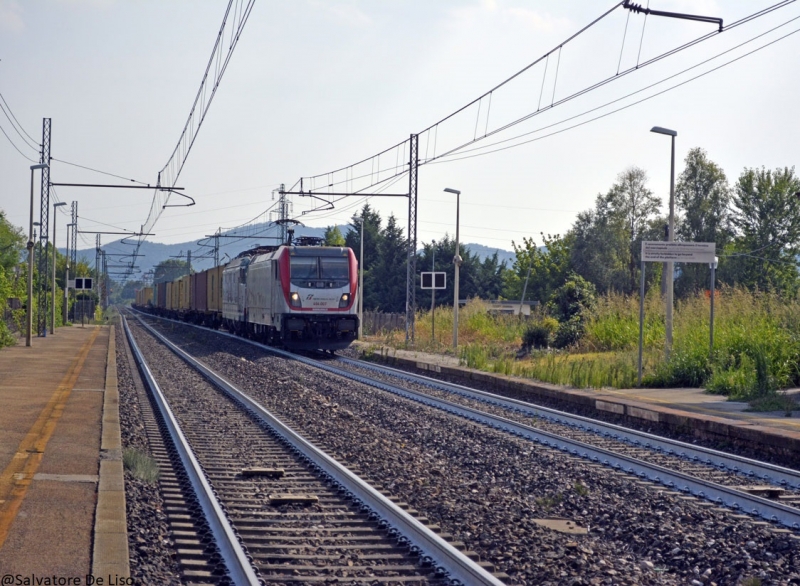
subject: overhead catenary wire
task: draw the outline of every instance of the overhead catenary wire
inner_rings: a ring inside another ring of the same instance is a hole
[[[51,160],[64,164],[87,170],[108,176],[117,178],[142,185],[150,185],[150,183],[145,182],[129,178],[116,174],[104,171],[90,167],[70,162],[53,157],[51,157]]]
[[[33,163],[39,163],[37,161],[24,154],[17,146],[14,142],[8,135],[5,131],[1,125],[0,130],[15,150],[23,157],[29,161]]]
[[[611,111],[542,136],[499,148],[465,156],[454,156],[460,153],[452,153],[446,160],[428,161],[427,163],[438,164],[468,159],[514,148],[568,131],[601,119],[629,108],[678,88],[727,66],[770,46],[797,33],[800,29],[797,29],[783,36],[718,66],[651,95]],[[577,115],[528,133],[493,143],[499,144],[555,126],[562,124],[566,121],[581,117],[588,113],[605,107],[609,104],[617,102],[644,90],[638,90],[626,96],[617,99],[583,113]],[[477,151],[485,148],[489,148],[494,145],[486,145],[471,150]],[[643,89],[648,89],[663,82],[663,80]]]
[[[480,102],[485,98],[491,99],[494,93],[542,61],[548,62],[549,56],[559,50],[559,59],[564,46],[583,33],[621,6],[622,2],[617,4],[561,43],[525,67],[473,100],[421,131],[418,136],[427,132],[426,145],[430,144],[430,133],[434,134],[434,155],[430,158],[426,156],[430,147],[425,147],[426,157],[419,160],[419,167],[449,156],[448,162],[463,159],[451,156],[478,142],[505,131],[538,115],[600,88],[616,80],[660,61],[732,29],[793,3],[796,0],[784,0],[730,23],[720,30],[713,31],[670,49],[643,62],[638,57],[636,65],[622,71],[617,70],[614,74],[555,101],[555,82],[553,89],[553,100],[549,106],[541,107],[541,100],[536,110],[493,129],[489,129],[489,108],[483,135],[474,134],[473,139],[446,149],[441,153],[437,153],[438,131],[441,124]],[[323,174],[305,176],[296,182],[292,190],[304,181],[312,181],[312,186],[302,189],[323,196],[326,188],[352,182],[352,172],[347,172],[367,162],[377,160],[379,156],[395,148],[404,148],[409,141],[405,140],[374,155],[364,158],[357,162]],[[327,180],[323,187],[317,188],[313,181],[322,177],[329,178],[345,171],[345,179]],[[386,170],[380,169],[381,173],[398,170],[390,168]],[[361,176],[371,175],[371,171]],[[545,72],[542,89],[546,78]]]
[[[176,145],[166,163],[158,174],[159,187],[175,187],[200,130],[246,24],[249,19],[255,0],[238,0],[234,9],[227,51],[223,57],[225,34],[234,0],[229,0],[200,85],[186,122]],[[150,233],[170,200],[170,192],[157,189],[154,193],[148,215],[141,229],[142,234]],[[135,250],[137,254],[146,236],[142,235],[138,239]],[[216,66],[211,77],[212,66]],[[209,92],[209,81],[211,88]]]
[[[12,110],[1,93],[0,94],[0,100],[2,103],[0,106],[4,113],[11,123],[15,130],[23,140],[27,146],[38,152],[42,145],[35,140],[24,128],[19,122]],[[27,141],[29,138],[33,144]],[[23,136],[23,132],[28,138]]]

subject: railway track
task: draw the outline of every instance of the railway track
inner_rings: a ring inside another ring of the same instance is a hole
[[[176,322],[152,320],[153,325],[171,340],[244,389],[287,422],[304,430],[306,437],[396,499],[404,501],[507,575],[511,584],[613,583],[633,584],[738,583],[753,577],[765,584],[782,584],[781,578],[800,578],[800,539],[792,530],[782,529],[732,508],[715,506],[684,492],[638,478],[620,469],[563,450],[486,423],[385,392],[378,392],[353,378],[354,373],[326,373],[315,364],[301,365],[292,354],[288,361],[271,349],[238,338]],[[480,408],[488,412],[501,408],[484,404]],[[323,366],[336,367],[328,359]]]
[[[157,343],[158,334],[124,323],[127,335],[178,457],[185,467],[195,496],[174,495],[167,503],[185,577],[215,583],[230,581],[237,584],[271,583],[410,584],[502,584],[500,580],[440,536],[420,518],[415,517],[299,436],[247,395],[164,339]],[[181,482],[167,478],[168,490],[179,490]],[[200,371],[190,376],[188,367]]]
[[[466,418],[527,439],[535,443],[632,474],[642,480],[662,485],[667,488],[798,531],[800,526],[800,472],[766,463],[546,408],[368,362],[339,357],[334,361],[307,357],[247,340],[241,340],[269,352]],[[224,332],[215,332],[222,336],[232,336]]]

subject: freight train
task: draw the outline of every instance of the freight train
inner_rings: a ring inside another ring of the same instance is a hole
[[[243,252],[226,265],[183,276],[170,282],[159,283],[136,291],[135,308],[153,314],[182,320],[216,329],[223,327],[234,333],[266,343],[292,349],[319,349],[331,351],[346,348],[358,335],[357,295],[357,261],[351,248],[321,246],[321,239],[305,238],[285,245],[259,247]]]

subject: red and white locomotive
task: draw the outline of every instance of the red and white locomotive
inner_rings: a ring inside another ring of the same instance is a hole
[[[324,349],[333,350],[345,348],[358,336],[358,318],[355,301],[357,294],[357,261],[351,248],[283,245],[278,247],[265,247],[242,253],[223,269],[222,323],[227,329],[272,343],[294,348]]]
[[[334,350],[346,348],[358,337],[357,288],[357,261],[351,248],[320,246],[321,238],[299,238],[297,242],[276,246],[258,247],[241,253],[228,264],[137,291],[136,306],[146,311],[217,328],[223,326],[232,332],[271,344],[296,349],[313,349]]]

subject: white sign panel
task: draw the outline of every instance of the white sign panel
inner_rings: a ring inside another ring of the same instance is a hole
[[[446,289],[446,272],[421,272],[421,289]]]
[[[93,290],[93,280],[90,276],[85,278],[70,279],[68,283],[69,288],[77,290]]]
[[[680,242],[650,241],[642,241],[642,260],[650,262],[675,262],[698,263],[711,263],[715,262],[715,243],[697,242]]]

